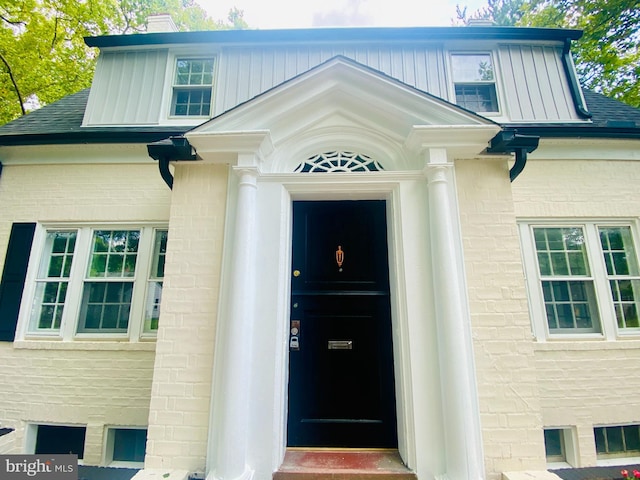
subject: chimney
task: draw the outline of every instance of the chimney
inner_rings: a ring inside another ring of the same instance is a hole
[[[467,20],[466,26],[478,27],[495,26],[496,24],[494,21],[488,18],[471,18]]]
[[[178,29],[172,18],[170,14],[163,13],[161,14],[154,14],[147,17],[147,33],[174,32],[178,32]]]

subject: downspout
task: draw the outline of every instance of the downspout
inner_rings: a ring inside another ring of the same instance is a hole
[[[490,145],[487,149],[487,153],[497,153],[506,154],[515,153],[515,162],[509,171],[510,181],[513,182],[520,174],[524,170],[527,160],[527,155],[532,152],[538,147],[540,137],[536,136],[518,134],[516,130],[503,130],[490,140]]]
[[[569,84],[569,89],[577,112],[580,117],[587,119],[592,117],[592,115],[588,110],[581,95],[581,89],[577,79],[577,75],[573,63],[570,51],[571,39],[565,39],[562,55],[562,62]]]
[[[196,152],[185,137],[179,136],[176,136],[149,144],[147,146],[148,153],[151,158],[158,161],[158,166],[161,177],[171,190],[173,187],[173,182],[174,178],[169,168],[170,161],[192,161],[197,159]]]
[[[517,177],[524,169],[526,165],[527,157],[527,152],[526,148],[516,148],[515,151],[515,162],[511,168],[509,172],[510,176],[510,181],[513,182]]]

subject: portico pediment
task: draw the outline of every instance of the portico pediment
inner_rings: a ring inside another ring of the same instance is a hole
[[[479,132],[479,143],[474,153],[479,153],[500,127],[492,121],[427,93],[416,89],[382,73],[344,57],[338,56],[303,73],[204,123],[185,135],[201,157],[206,160],[217,154],[247,151],[247,145],[256,143],[241,140],[245,136],[265,136],[265,142],[260,145],[261,155],[284,167],[282,160],[293,156],[301,160],[324,149],[338,149],[353,150],[375,157],[385,157],[396,168],[407,168],[407,155],[420,148],[420,142],[415,142],[415,131],[429,129],[437,137],[440,130],[446,131],[447,143],[443,147],[456,146],[450,139],[457,129],[461,130],[460,141],[469,147],[469,132]],[[291,171],[288,167],[283,170],[272,165],[267,171]],[[385,164],[384,158],[378,159]]]

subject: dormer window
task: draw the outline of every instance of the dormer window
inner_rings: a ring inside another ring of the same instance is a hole
[[[176,116],[196,116],[201,117],[210,115],[213,82],[214,58],[182,59],[178,58],[176,64],[175,75],[173,85],[173,93],[171,109],[171,115]]]
[[[457,53],[451,55],[452,70],[456,100],[458,105],[474,112],[499,112],[497,97],[493,64],[490,53]]]

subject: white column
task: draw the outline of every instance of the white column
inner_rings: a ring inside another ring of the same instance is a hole
[[[446,478],[454,480],[476,480],[484,478],[483,455],[470,319],[467,303],[463,273],[463,256],[458,213],[453,202],[455,192],[452,180],[452,163],[447,162],[447,149],[431,148],[428,152],[426,171],[428,179],[430,232],[434,293],[436,311],[446,456]]]
[[[213,468],[213,478],[222,480],[249,479],[253,473],[246,463],[248,437],[250,435],[248,422],[253,320],[256,282],[255,275],[255,245],[256,195],[258,170],[254,167],[233,167],[234,172],[239,176],[233,248],[231,265],[228,315],[222,320],[225,326],[217,331],[224,332],[224,337],[217,340],[217,348],[222,348],[225,355],[217,356],[224,365],[220,370],[221,376],[214,388],[218,391],[216,398],[221,404],[214,406],[220,414],[218,424],[210,424],[210,428],[215,430],[215,464]]]

